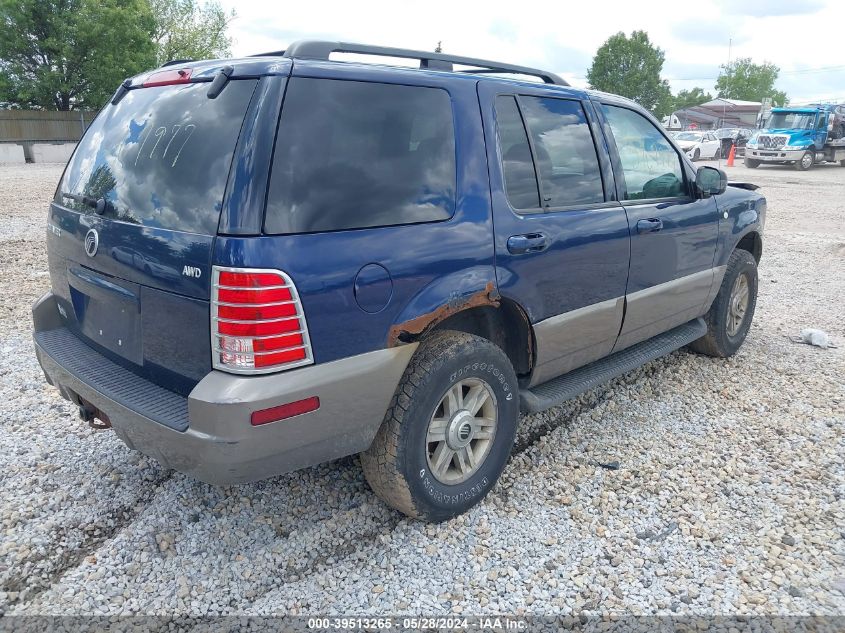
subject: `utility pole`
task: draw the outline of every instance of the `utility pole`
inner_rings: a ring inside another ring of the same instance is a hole
[[[732,37],[729,37],[728,64],[727,62],[728,86],[730,86],[731,61],[732,49]],[[726,113],[726,97],[723,97],[723,116],[720,127],[724,127],[725,123]],[[723,151],[720,151],[719,154],[718,164],[721,169],[722,155]],[[719,139],[721,149],[721,138],[720,141]]]

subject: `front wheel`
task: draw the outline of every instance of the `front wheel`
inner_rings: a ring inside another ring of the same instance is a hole
[[[692,159],[694,161],[698,161],[700,158],[700,151],[697,147],[697,149],[695,149]]]
[[[706,335],[690,344],[692,350],[706,355],[723,358],[733,355],[743,343],[750,328],[755,310],[758,286],[757,262],[748,251],[736,249],[730,256],[720,289],[710,309],[704,318],[708,328]]]
[[[443,331],[435,333],[421,343],[398,386],[391,405],[371,447],[360,455],[363,471],[373,491],[390,506],[412,517],[437,522],[451,518],[468,510],[482,499],[496,483],[507,461],[513,444],[518,418],[517,380],[509,359],[500,348],[484,338],[461,332]]]
[[[806,171],[810,169],[813,165],[815,161],[815,154],[811,151],[806,151],[802,156],[800,160],[795,162],[795,169],[801,171]]]
[[[760,166],[760,161],[758,160],[751,159],[747,158],[746,157],[744,163],[746,167],[751,169],[755,169]]]

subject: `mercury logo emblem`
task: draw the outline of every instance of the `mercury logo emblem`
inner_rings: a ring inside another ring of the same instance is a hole
[[[85,253],[90,257],[94,257],[98,251],[99,239],[98,232],[92,228],[86,234],[84,244]]]
[[[459,439],[463,442],[468,441],[472,433],[472,429],[471,424],[465,423],[459,427],[458,434]]]

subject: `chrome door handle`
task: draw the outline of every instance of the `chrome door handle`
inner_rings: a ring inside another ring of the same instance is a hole
[[[548,238],[544,235],[540,233],[529,233],[531,234],[516,235],[509,238],[507,242],[508,251],[512,254],[522,254],[532,252],[538,252],[544,250],[548,245]]]
[[[662,220],[655,218],[651,218],[647,219],[642,219],[637,222],[637,229],[638,233],[651,233],[660,231],[663,227]]]

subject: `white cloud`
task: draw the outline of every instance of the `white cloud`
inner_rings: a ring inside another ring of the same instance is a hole
[[[495,0],[483,3],[431,0],[421,3],[379,0],[355,3],[328,0],[318,3],[278,3],[265,0],[224,0],[224,6],[236,9],[239,17],[231,24],[236,56],[283,49],[295,39],[332,39],[381,45],[432,50],[440,40],[446,52],[541,67],[560,74],[575,85],[584,86],[586,71],[597,48],[613,33],[641,29],[667,53],[664,74],[675,90],[699,86],[711,92],[720,66],[730,57],[751,57],[755,62],[771,61],[784,71],[777,85],[797,101],[820,97],[841,97],[845,102],[845,71],[840,42],[834,37],[817,37],[806,47],[784,38],[796,33],[818,33],[820,24],[845,24],[845,3],[840,0],[698,0],[694,5],[651,0],[632,2],[605,0],[578,3],[525,1],[517,4]],[[799,71],[839,65],[839,70],[807,73]]]

